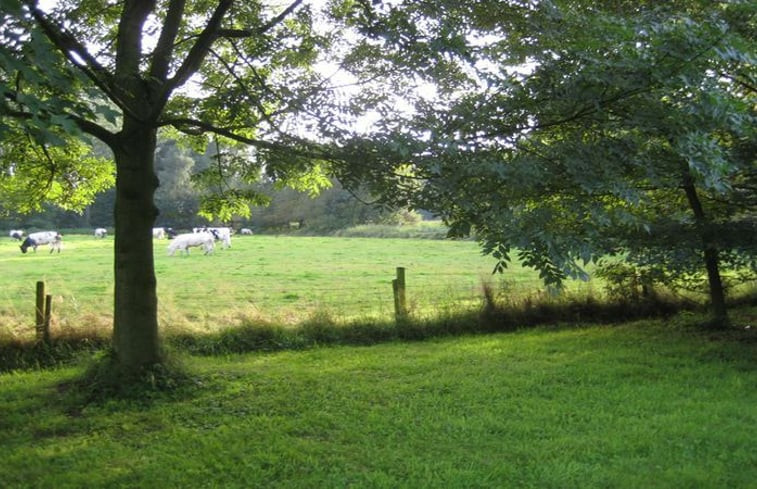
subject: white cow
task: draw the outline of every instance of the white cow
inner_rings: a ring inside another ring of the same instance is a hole
[[[22,253],[26,253],[30,247],[36,252],[38,245],[49,244],[50,246],[50,253],[57,250],[59,254],[62,249],[62,235],[56,231],[45,231],[43,232],[30,233],[20,246]]]
[[[107,234],[107,230],[104,228],[96,228],[94,231],[94,236],[97,238],[105,238]]]
[[[253,233],[251,229],[247,228],[242,228],[240,231],[240,235],[253,235]]]
[[[12,238],[21,241],[24,235],[25,234],[23,230],[10,230],[9,235]]]
[[[198,233],[191,233],[176,235],[168,247],[168,255],[173,256],[177,250],[184,251],[188,256],[190,247],[203,247],[205,256],[214,250],[214,237],[211,233],[203,232]]]

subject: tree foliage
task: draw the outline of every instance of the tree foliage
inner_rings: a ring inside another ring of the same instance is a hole
[[[89,104],[87,92],[74,98],[72,88],[80,86],[84,76],[67,65],[61,54],[53,50],[40,30],[30,29],[28,19],[22,19],[22,7],[19,2],[4,0],[0,4],[4,13],[0,20],[0,138],[3,142],[0,152],[0,200],[4,201],[1,211],[6,215],[12,211],[28,212],[40,210],[44,202],[53,202],[65,209],[82,210],[97,193],[114,184],[114,168],[108,160],[90,151],[91,141],[83,137],[80,128],[66,113],[85,114],[94,118],[98,103]],[[38,68],[46,67],[49,72]]]
[[[546,282],[558,285],[567,277],[585,277],[584,265],[618,253],[635,263],[660,267],[669,275],[681,276],[706,269],[755,269],[755,64],[755,7],[753,2],[567,2],[419,2],[394,3],[370,19],[361,19],[366,32],[372,35],[361,49],[430,82],[440,79],[434,99],[417,95],[411,117],[398,116],[384,125],[397,149],[394,161],[376,155],[376,166],[383,166],[383,172],[362,174],[391,199],[396,188],[405,189],[395,200],[440,212],[458,235],[475,234],[503,272],[513,255],[539,270]]]
[[[327,29],[315,28],[319,10],[302,0],[289,3],[223,0],[129,0],[114,2],[60,0],[47,8],[32,0],[2,0],[0,22],[0,136],[14,145],[3,153],[5,189],[21,189],[26,182],[46,185],[37,168],[54,172],[52,183],[71,181],[70,175],[81,176],[73,185],[47,185],[54,190],[103,188],[108,180],[92,162],[81,161],[82,152],[52,148],[76,148],[76,141],[87,143],[84,134],[102,141],[111,151],[115,165],[115,264],[114,349],[119,368],[135,373],[162,360],[158,338],[157,301],[151,230],[158,214],[154,196],[159,183],[154,162],[159,130],[182,135],[197,148],[205,148],[211,136],[227,149],[241,143],[252,150],[216,151],[215,168],[197,178],[220,191],[221,196],[209,195],[204,201],[206,215],[225,217],[257,196],[235,185],[264,170],[271,179],[314,190],[328,180],[323,177],[330,153],[320,143],[308,139],[308,132],[331,123],[320,116],[332,106],[331,87],[313,66],[322,51],[339,37],[341,30],[336,22]],[[33,164],[26,150],[41,148],[45,158],[39,165]],[[90,191],[58,199],[87,200]],[[225,181],[219,186],[213,170],[221,170]],[[351,1],[328,4],[349,9]],[[57,199],[57,192],[45,195]]]
[[[115,330],[117,357],[134,367],[157,361],[157,301],[149,230],[156,220],[155,194],[163,161],[155,156],[159,129],[203,152],[210,140],[218,143],[195,182],[213,190],[204,196],[203,215],[226,218],[266,199],[250,183],[259,177],[313,192],[327,188],[333,176],[352,191],[366,184],[389,205],[431,210],[444,217],[455,234],[475,234],[503,271],[514,254],[540,271],[546,282],[559,285],[566,277],[583,277],[585,263],[620,253],[639,263],[661,265],[668,273],[706,268],[713,302],[721,302],[720,267],[754,267],[755,195],[755,8],[753,1],[673,1],[489,0],[470,2],[439,0],[292,2],[175,0],[60,1],[47,11],[31,0],[0,0],[0,137],[13,143],[0,154],[4,191],[20,206],[22,189],[35,183],[65,205],[78,206],[108,182],[108,169],[76,146],[94,136],[110,148],[115,164],[116,283]],[[328,76],[329,70],[350,75],[342,80]]]

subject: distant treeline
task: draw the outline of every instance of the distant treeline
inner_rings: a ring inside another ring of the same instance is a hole
[[[344,189],[335,179],[331,187],[312,198],[306,193],[287,188],[276,188],[273,183],[263,181],[255,185],[255,190],[269,196],[271,200],[270,205],[252,207],[250,219],[237,217],[230,222],[213,224],[230,225],[236,229],[247,227],[258,233],[271,233],[294,232],[305,234],[331,234],[337,231],[366,224],[392,225],[416,223],[431,216],[405,210],[393,210],[371,203],[371,195],[356,195]],[[160,212],[155,225],[183,229],[209,224],[206,220],[198,215],[202,191],[193,186],[192,175],[209,167],[212,163],[212,153],[201,154],[182,148],[169,139],[160,143],[156,153],[155,166],[160,182],[156,195],[156,204]],[[44,211],[30,214],[0,213],[0,229],[84,229],[100,227],[112,228],[114,224],[113,209],[115,198],[115,189],[111,188],[97,196],[94,202],[80,213],[65,210],[46,204]]]

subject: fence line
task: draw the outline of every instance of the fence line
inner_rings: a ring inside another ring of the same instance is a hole
[[[434,277],[434,284],[425,280],[418,283],[410,268],[401,288],[404,292],[404,297],[398,297],[394,284],[399,278],[401,267],[397,272],[399,277],[391,280],[388,276],[385,282],[378,283],[373,279],[370,284],[360,285],[352,285],[346,282],[359,281],[354,276],[345,274],[340,286],[313,286],[301,283],[293,285],[287,284],[253,290],[246,288],[239,288],[236,293],[224,290],[224,295],[211,302],[220,306],[227,303],[250,305],[261,310],[268,310],[274,313],[293,308],[299,308],[305,311],[331,310],[338,309],[339,315],[347,317],[360,313],[374,312],[387,314],[393,311],[396,318],[400,320],[410,312],[421,309],[436,308],[482,300],[481,279],[462,274],[425,274],[426,279]],[[182,302],[198,300],[207,304],[209,300],[207,292],[183,292],[175,292],[171,298],[180,308]],[[164,297],[165,293],[159,293],[159,297]]]
[[[409,269],[399,268],[395,278],[387,277],[379,282],[372,280],[370,284],[352,285],[360,279],[346,273],[340,284],[335,286],[309,286],[303,283],[255,289],[243,286],[220,287],[215,295],[205,290],[161,290],[158,285],[159,314],[167,314],[175,318],[187,318],[190,322],[207,320],[221,310],[227,310],[226,318],[233,317],[234,311],[243,311],[248,306],[276,317],[281,313],[300,321],[308,314],[322,311],[341,319],[362,315],[389,317],[393,314],[396,320],[401,320],[414,312],[446,309],[459,304],[479,301],[483,298],[480,279],[460,274],[425,274],[425,278],[434,277],[435,281],[421,280]],[[56,297],[58,308],[56,323],[69,325],[80,321],[79,316],[90,312],[88,302],[96,303],[94,312],[105,318],[111,315],[113,311],[101,308],[102,300],[70,296],[65,294]],[[37,338],[42,341],[49,341],[52,306],[52,296],[44,293],[44,282],[38,285],[35,310],[35,330]],[[193,307],[187,307],[189,303],[202,304],[204,312],[198,313]],[[402,284],[398,291],[398,280]],[[290,314],[295,309],[298,314]]]
[[[300,299],[311,298],[318,301],[336,304],[363,303],[368,299],[392,301],[392,286],[390,281],[383,286],[381,291],[377,286],[372,292],[364,287],[284,287],[237,294],[235,300],[279,300],[281,295],[292,295],[294,299]],[[416,285],[406,283],[406,288],[408,300],[415,298],[424,298],[441,295],[445,298],[456,297],[470,298],[481,297],[481,285],[473,283],[467,284],[442,284],[432,285],[428,284]],[[179,291],[171,295],[182,300],[208,300],[208,292],[189,292]],[[356,296],[354,291],[360,291],[361,300],[351,299]],[[170,294],[167,290],[158,295]],[[223,298],[218,300],[224,302]]]

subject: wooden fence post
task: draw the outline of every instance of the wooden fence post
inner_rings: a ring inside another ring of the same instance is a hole
[[[46,343],[49,343],[51,338],[50,335],[50,329],[52,302],[52,295],[48,294],[45,297],[45,310],[43,328],[43,336],[42,340]]]
[[[35,328],[37,341],[49,342],[50,338],[50,333],[49,328],[50,324],[52,295],[45,295],[45,283],[42,281],[37,281],[36,286]]]
[[[392,281],[394,295],[395,315],[397,321],[401,321],[407,318],[406,292],[405,273],[405,267],[396,267],[396,276],[397,278]]]

